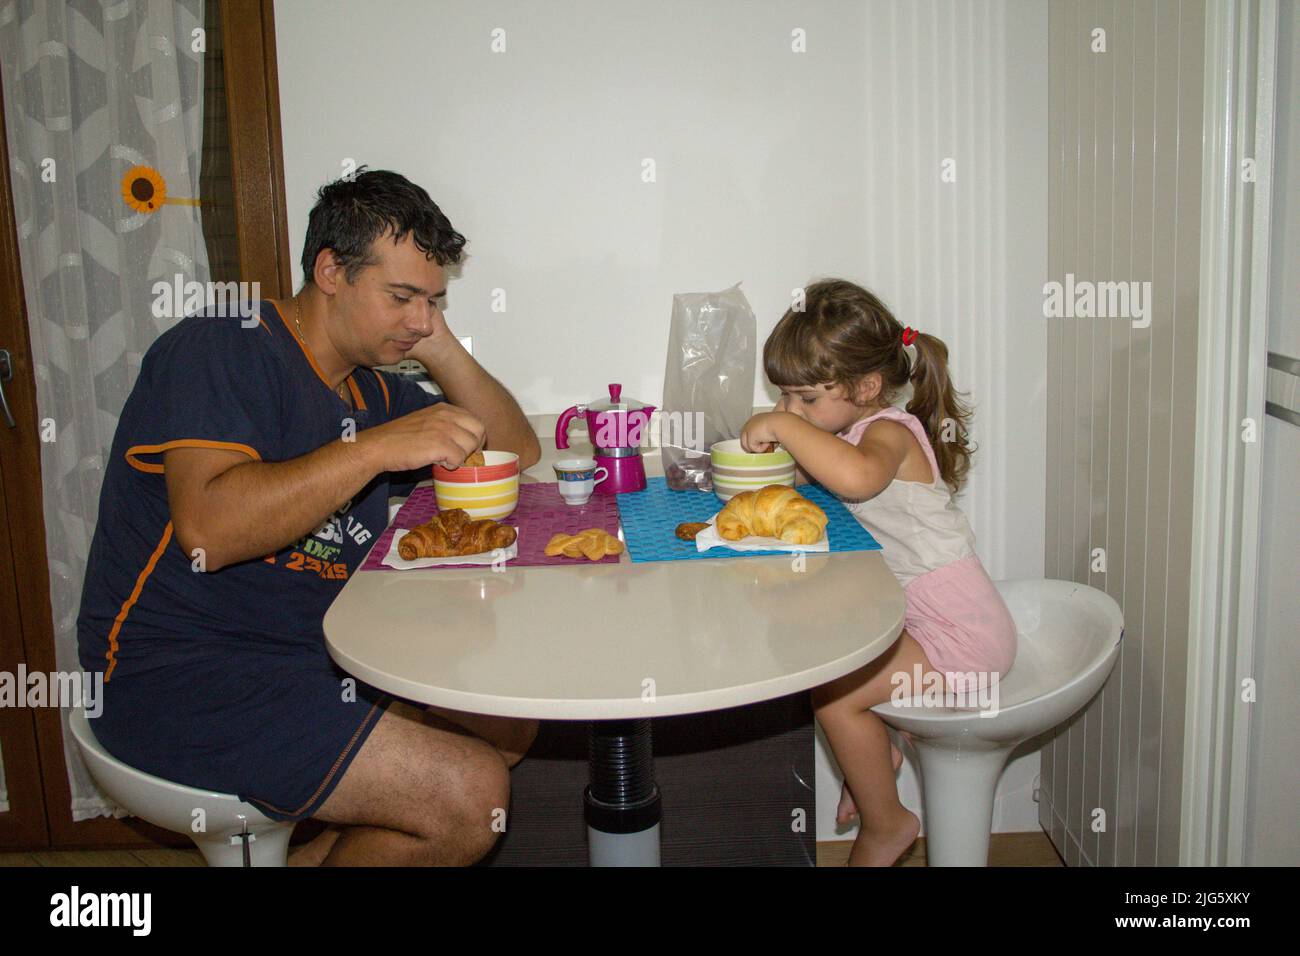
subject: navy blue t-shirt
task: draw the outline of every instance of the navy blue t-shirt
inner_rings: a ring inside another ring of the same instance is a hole
[[[291,654],[310,648],[319,654],[324,612],[387,525],[388,474],[378,475],[315,531],[269,555],[209,572],[195,569],[196,556],[184,553],[175,537],[164,474],[163,451],[176,447],[218,447],[242,451],[252,460],[275,462],[298,458],[341,438],[350,426],[359,432],[442,400],[400,375],[358,367],[347,380],[350,401],[333,391],[273,302],[255,303],[260,321],[203,314],[187,317],[152,343],[120,418],[102,488],[98,521],[90,552],[78,624],[79,653],[83,669],[105,672],[107,681],[183,661],[214,660],[249,649]]]

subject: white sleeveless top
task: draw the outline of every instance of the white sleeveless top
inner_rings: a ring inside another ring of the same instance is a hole
[[[966,516],[953,501],[951,492],[942,480],[932,446],[918,418],[897,407],[892,406],[859,421],[837,435],[856,446],[868,424],[882,418],[901,423],[909,428],[920,444],[935,476],[931,483],[895,479],[874,498],[859,502],[841,500],[844,505],[883,547],[882,557],[904,587],[917,576],[975,554],[975,538]]]

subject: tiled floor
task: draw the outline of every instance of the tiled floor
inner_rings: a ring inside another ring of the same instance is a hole
[[[0,866],[96,867],[150,867],[205,866],[204,860],[198,850],[166,849],[141,849],[137,850],[82,850],[60,851],[45,850],[25,853],[0,853]]]
[[[41,851],[26,853],[0,853],[0,866],[101,867],[133,867],[204,866],[204,861],[197,850],[164,849],[145,849],[141,850],[63,851]],[[1047,836],[1041,832],[993,834],[990,847],[990,865],[1017,867],[1059,867],[1064,865]],[[851,841],[819,842],[817,849],[817,866],[822,867],[842,866],[846,860],[851,846]],[[922,837],[898,866],[925,866],[925,841]]]
[[[1040,831],[1033,832],[992,834],[990,841],[989,865],[993,867],[1061,867],[1065,865],[1046,834]],[[852,841],[818,842],[817,851],[817,866],[822,867],[844,866],[852,846]],[[926,867],[925,847],[926,840],[922,837],[895,866]]]

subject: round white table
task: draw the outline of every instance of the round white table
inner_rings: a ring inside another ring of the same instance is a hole
[[[592,721],[592,782],[585,795],[593,865],[658,864],[658,791],[654,784],[649,725],[652,718],[741,706],[809,689],[859,668],[888,649],[902,630],[906,598],[878,551],[793,555],[634,563],[625,551],[618,565],[575,561],[572,566],[441,569],[408,572],[364,571],[354,573],[323,618],[328,651],[341,668],[380,689],[411,700],[474,713],[542,719]]]

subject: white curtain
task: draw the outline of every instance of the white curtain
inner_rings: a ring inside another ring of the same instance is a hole
[[[155,281],[209,281],[198,206],[171,202],[150,213],[133,211],[123,200],[122,179],[135,166],[149,166],[162,177],[169,198],[197,199],[200,172],[203,86],[203,0],[0,0],[0,60],[22,271],[36,380],[38,419],[53,423],[53,440],[41,444],[42,485],[58,669],[79,671],[75,629],[87,556],[97,516],[100,485],[119,414],[136,379],[144,351],[176,318],[156,319],[151,308]],[[74,745],[65,746],[74,819],[123,814],[96,790]],[[64,711],[64,740],[71,742]]]

